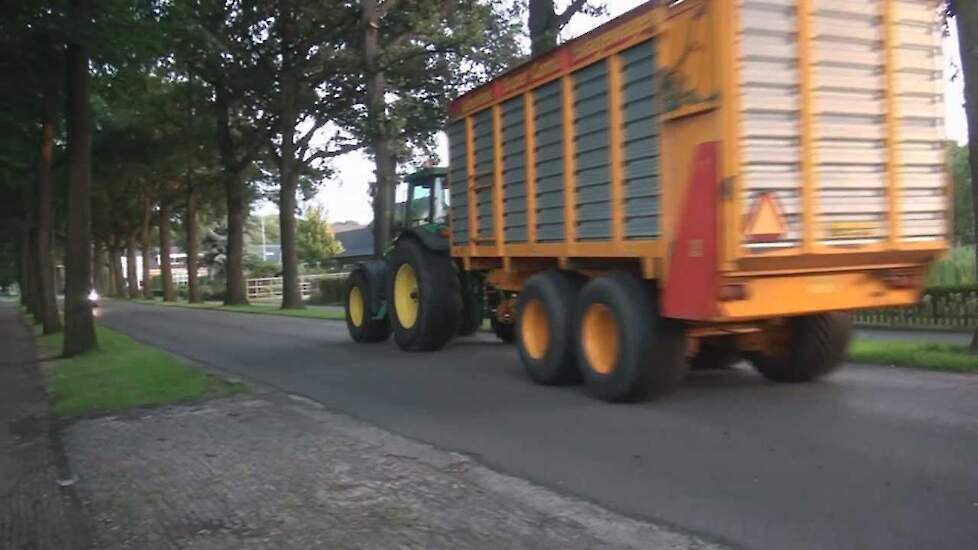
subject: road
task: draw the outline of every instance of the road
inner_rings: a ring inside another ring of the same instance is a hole
[[[103,324],[212,367],[299,394],[394,432],[474,456],[488,466],[600,504],[612,510],[675,527],[737,547],[764,549],[961,549],[978,547],[978,377],[852,365],[824,381],[804,386],[770,385],[744,366],[729,371],[691,374],[679,392],[661,402],[612,406],[589,398],[581,388],[547,388],[531,385],[524,376],[514,350],[485,336],[460,340],[438,354],[404,354],[391,343],[364,347],[349,342],[343,323],[109,302],[98,313]]]

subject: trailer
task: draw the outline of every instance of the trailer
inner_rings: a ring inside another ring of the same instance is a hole
[[[514,341],[529,377],[544,386],[584,382],[595,397],[610,401],[640,400],[674,390],[687,368],[724,368],[743,357],[770,381],[807,383],[835,369],[844,357],[851,329],[845,312],[917,303],[929,264],[947,249],[949,188],[945,170],[941,36],[936,2],[928,0],[686,0],[678,2],[650,2],[456,99],[448,116],[450,168],[420,188],[447,206],[447,223],[433,217],[401,232],[386,259],[362,264],[351,276],[347,319],[357,341],[383,341],[391,331],[402,350],[438,350],[459,334],[472,334],[487,315],[501,339]],[[376,327],[371,339],[358,337],[359,323]]]

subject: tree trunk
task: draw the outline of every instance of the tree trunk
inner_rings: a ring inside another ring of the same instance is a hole
[[[966,118],[968,124],[969,152],[972,192],[972,205],[975,215],[975,227],[976,269],[978,269],[978,4],[973,0],[957,0],[952,4],[955,10],[961,59],[961,67],[964,83],[964,91]],[[971,343],[970,350],[972,354],[978,354],[978,330],[976,330]]]
[[[62,328],[57,301],[57,293],[51,247],[52,233],[52,212],[53,194],[51,178],[57,109],[57,93],[53,78],[48,78],[42,101],[41,136],[40,150],[37,165],[37,182],[35,224],[37,286],[36,298],[44,334],[50,334],[61,332]]]
[[[528,26],[531,39],[531,55],[535,57],[556,48],[560,29],[553,0],[529,0]]]
[[[375,156],[377,184],[374,197],[374,255],[379,258],[383,256],[393,237],[393,213],[397,180],[396,171],[396,160],[390,140],[383,137],[374,141],[373,150]]]
[[[38,285],[36,253],[36,248],[33,235],[32,222],[26,222],[22,230],[21,241],[21,262],[23,273],[22,291],[26,308],[31,315],[35,324],[41,323],[38,290]]]
[[[87,300],[88,288],[91,284],[91,151],[92,142],[91,111],[89,100],[90,84],[88,45],[82,40],[75,39],[68,44],[67,152],[68,176],[68,212],[66,258],[65,332],[63,343],[63,355],[71,356],[96,348],[97,344],[92,309]],[[88,24],[94,15],[92,0],[72,0],[70,4],[70,19],[87,30]]]
[[[197,276],[198,268],[198,240],[197,195],[193,180],[193,157],[191,156],[187,163],[186,182],[186,209],[184,221],[186,241],[185,245],[186,255],[186,264],[188,280],[189,303],[202,303],[202,299]],[[193,140],[193,73],[188,71],[187,132],[188,144]]]
[[[140,297],[139,279],[136,262],[136,237],[134,233],[130,233],[126,239],[126,274],[129,299],[136,299]]]
[[[243,270],[244,241],[243,237],[246,208],[244,182],[235,158],[230,125],[230,101],[226,87],[219,83],[216,87],[215,102],[217,107],[218,143],[222,159],[228,226],[226,272],[226,305],[244,305],[248,303]]]
[[[163,300],[166,302],[172,302],[176,300],[176,295],[172,275],[171,258],[170,211],[169,206],[166,202],[161,200],[159,207],[159,219],[158,224],[160,248],[160,266],[163,291]]]
[[[117,245],[110,249],[110,257],[113,286],[112,296],[125,299],[127,295],[126,282],[121,260],[121,250]]]
[[[197,273],[199,268],[198,261],[198,245],[197,196],[188,173],[188,184],[186,208],[184,223],[186,234],[186,243],[185,243],[189,298],[190,303],[202,303],[202,299],[198,281]]]
[[[376,0],[367,0],[362,2],[362,24],[364,31],[364,43],[363,52],[367,78],[366,93],[369,137],[376,164],[376,186],[373,199],[374,221],[374,253],[378,258],[383,255],[391,239],[391,230],[396,181],[396,160],[388,133],[388,124],[386,108],[386,75],[379,67],[379,13]]]
[[[94,287],[97,293],[103,296],[111,295],[111,287],[107,262],[106,247],[97,241],[94,246],[93,259],[93,273]]]
[[[151,253],[151,225],[152,201],[149,194],[144,194],[142,218],[141,241],[142,269],[142,277],[143,281],[142,294],[145,299],[150,300],[154,299],[151,281],[151,273],[150,273],[152,254]]]
[[[280,219],[280,237],[283,280],[282,309],[300,309],[304,307],[299,279],[298,258],[296,247],[297,171],[295,136],[295,127],[298,119],[297,98],[298,77],[294,62],[292,49],[295,36],[295,21],[290,0],[280,0],[280,29],[282,42],[281,102],[282,138],[279,203]]]
[[[24,238],[17,239],[15,262],[16,264],[17,282],[20,296],[18,301],[22,307],[29,309],[29,302],[30,298],[29,294],[27,269],[25,260],[26,256],[26,252]]]

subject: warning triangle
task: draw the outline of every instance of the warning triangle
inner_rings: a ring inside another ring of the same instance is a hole
[[[762,195],[757,198],[752,208],[745,227],[745,236],[754,241],[766,241],[777,240],[783,237],[787,231],[787,227],[776,197],[775,193],[769,192]]]

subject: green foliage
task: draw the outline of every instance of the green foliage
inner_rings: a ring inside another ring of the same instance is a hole
[[[850,345],[849,354],[850,359],[860,362],[954,372],[978,372],[978,356],[968,354],[968,347],[943,344],[895,341],[856,340]]]
[[[951,250],[948,257],[936,262],[932,267],[928,275],[927,287],[946,286],[971,285],[978,283],[978,277],[976,277],[975,247],[971,246],[960,246]]]
[[[300,260],[309,266],[317,266],[329,259],[343,252],[342,244],[337,240],[327,219],[323,207],[315,206],[308,210],[304,218],[298,220],[296,234],[297,248]]]
[[[953,233],[954,242],[958,244],[974,244],[975,234],[975,222],[972,198],[973,190],[971,179],[968,148],[950,142],[948,146],[949,170],[953,180],[953,218],[954,222]]]
[[[279,276],[281,269],[277,264],[263,260],[258,256],[249,254],[245,256],[243,263],[244,270],[248,278],[271,278]]]
[[[232,384],[184,364],[177,358],[159,349],[143,345],[118,332],[98,327],[99,349],[55,362],[50,373],[54,396],[53,413],[59,416],[76,416],[119,411],[135,407],[160,405],[207,397],[219,397],[246,390],[243,384]],[[61,349],[61,333],[38,338],[39,347],[49,356]]]
[[[331,305],[341,305],[345,303],[346,295],[347,281],[346,277],[330,277],[319,280],[319,289],[315,301],[320,304]]]

